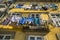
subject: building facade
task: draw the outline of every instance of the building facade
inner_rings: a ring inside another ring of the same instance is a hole
[[[60,8],[59,8],[60,7],[60,3],[57,3],[57,5],[59,5],[57,10],[54,9],[54,10],[50,9],[49,10],[36,10],[33,8],[29,10],[29,9],[26,10],[26,9],[25,10],[22,8],[22,9],[19,9],[19,8],[14,8],[9,11],[9,14],[6,16],[9,17],[10,15],[18,15],[18,14],[16,14],[16,13],[19,13],[20,18],[22,16],[22,17],[34,17],[34,18],[41,18],[39,19],[40,21],[37,21],[37,23],[35,23],[36,21],[34,21],[34,23],[31,24],[29,24],[29,22],[27,22],[27,24],[19,24],[17,25],[16,22],[12,22],[7,25],[6,25],[6,21],[5,24],[3,24],[2,23],[0,24],[0,40],[60,40],[60,28],[59,27],[60,27],[60,25],[59,26],[60,12],[59,11],[60,11]],[[17,22],[17,23],[19,23]],[[41,22],[39,23],[39,22]],[[28,4],[28,3],[27,3]],[[33,10],[34,9],[34,10]],[[15,14],[14,13],[15,13]],[[17,18],[17,17],[16,17]],[[24,19],[23,19],[24,20]],[[31,20],[30,20],[31,21]],[[23,22],[24,23],[24,22]],[[35,24],[34,24],[35,23]]]

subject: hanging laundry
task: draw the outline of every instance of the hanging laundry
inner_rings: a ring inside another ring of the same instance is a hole
[[[21,18],[23,17],[17,16],[16,19],[17,23],[19,23],[19,20],[23,19]]]
[[[58,9],[58,6],[54,4],[50,4],[50,8],[54,9],[54,10]]]
[[[16,18],[15,20],[16,16],[17,15],[13,15],[11,19],[12,22],[16,22]]]
[[[35,19],[32,15],[33,23],[32,22],[33,26],[35,23]]]
[[[49,5],[50,4],[45,4],[44,7],[46,7],[48,10],[50,8]]]
[[[16,8],[22,8],[22,6],[16,6]]]
[[[20,20],[19,19],[19,24],[25,24],[26,22],[26,18],[21,17],[23,18]]]
[[[44,10],[48,10],[48,8],[44,6],[44,7],[41,8]]]
[[[21,16],[13,15],[11,19],[12,22],[16,22],[19,23],[19,20],[23,18],[19,17]]]
[[[38,24],[39,26],[40,22],[39,18],[35,18],[34,22],[37,26]]]
[[[36,6],[35,9],[38,10],[39,8],[40,7]]]
[[[32,4],[32,5],[31,9],[34,10],[36,10],[38,5],[36,4]]]
[[[33,23],[33,18],[28,17],[30,18],[27,19],[28,23],[29,24]]]
[[[38,9],[41,10],[42,10],[42,5],[38,5]]]
[[[25,5],[23,6],[24,10],[30,10],[31,9],[31,5]]]
[[[23,6],[23,4],[19,4],[15,7],[18,8],[22,8]]]

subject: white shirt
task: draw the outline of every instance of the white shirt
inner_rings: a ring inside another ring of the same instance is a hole
[[[23,8],[27,8],[31,9],[31,5],[24,5]]]
[[[14,15],[13,17],[12,15],[11,21],[14,22],[18,22],[18,24],[20,19],[23,19],[19,16]]]

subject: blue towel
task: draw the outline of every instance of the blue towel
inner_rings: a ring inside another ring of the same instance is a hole
[[[33,22],[33,18],[28,18],[28,22],[29,21]]]
[[[22,18],[19,22],[21,24],[25,24],[26,22],[26,18]]]
[[[33,23],[33,18],[29,18],[26,20],[30,23]]]

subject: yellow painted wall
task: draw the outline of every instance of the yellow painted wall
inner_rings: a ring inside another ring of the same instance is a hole
[[[40,16],[42,20],[49,20],[48,14],[41,14],[41,16]]]
[[[23,18],[24,17],[28,17],[29,13],[22,13]]]
[[[38,32],[31,32],[29,33],[28,31],[26,35],[26,33],[20,31],[16,31],[15,39],[13,40],[26,40],[26,38],[27,34],[28,34],[32,35],[30,34],[34,35],[38,35],[42,36],[40,34],[41,32],[36,33]],[[56,35],[54,34],[59,33],[60,33],[60,28],[54,28],[50,30],[50,32],[45,35],[44,36],[45,39],[48,40],[57,40]]]
[[[48,26],[50,30],[50,32],[45,35],[44,36],[45,39],[48,40],[57,40],[55,35],[56,33],[60,33],[60,28],[52,26],[50,23]],[[40,35],[41,36],[41,34],[40,33],[42,32],[37,32],[39,33],[35,32],[32,32],[28,33],[27,31],[27,33],[20,31],[22,30],[17,30],[15,35],[15,39],[13,40],[26,40],[26,38],[27,34]],[[49,18],[47,14],[41,14],[41,18],[44,20],[49,20]],[[30,14],[28,13],[23,13],[21,14],[25,17]]]
[[[25,34],[19,31],[17,31],[15,37],[15,39],[13,40],[25,40]]]
[[[60,28],[56,27],[53,26],[49,24],[48,26],[50,30],[50,32],[43,36],[47,39],[45,40],[57,40],[55,35],[56,33],[60,33]],[[14,40],[26,40],[26,35],[30,33],[25,34],[27,33],[17,30],[19,31],[16,31],[15,38]],[[49,20],[49,18],[47,14],[42,14],[41,17],[43,20]],[[28,13],[22,13],[22,16],[26,17],[26,16],[30,14]],[[34,34],[35,35],[36,34],[37,35],[41,33],[41,32],[36,33],[38,32],[33,33],[35,32],[29,34]],[[20,9],[18,10],[17,11],[18,13],[19,10],[23,12],[22,10],[24,9]],[[14,10],[12,11],[16,11],[17,10],[12,9]],[[60,9],[58,10],[59,12],[60,10]],[[27,11],[25,12],[27,12],[30,10]],[[59,7],[60,7],[60,6],[59,5]],[[40,11],[38,11],[38,12],[39,12]],[[30,12],[31,12],[31,11],[30,11]],[[33,12],[33,11],[32,11],[32,12]],[[35,11],[34,11],[34,12],[35,12]],[[36,12],[37,12],[37,11],[36,11]]]
[[[50,32],[46,35],[46,39],[49,40],[57,40],[55,34],[53,32]]]
[[[50,30],[50,32],[45,35],[44,36],[45,39],[48,40],[57,40],[56,35],[54,34],[59,33],[60,33],[60,28],[52,26],[50,23],[48,26]],[[39,35],[41,32],[36,33],[38,32],[31,32],[29,33],[28,31],[26,35],[26,33],[25,33],[21,31],[16,31],[15,40],[26,40],[26,38],[27,34],[31,34],[35,35]],[[48,20],[49,18],[47,14],[43,14],[41,15],[43,20]],[[23,14],[23,16],[28,15],[27,13],[25,14]],[[40,36],[41,36],[41,35],[40,34]]]

